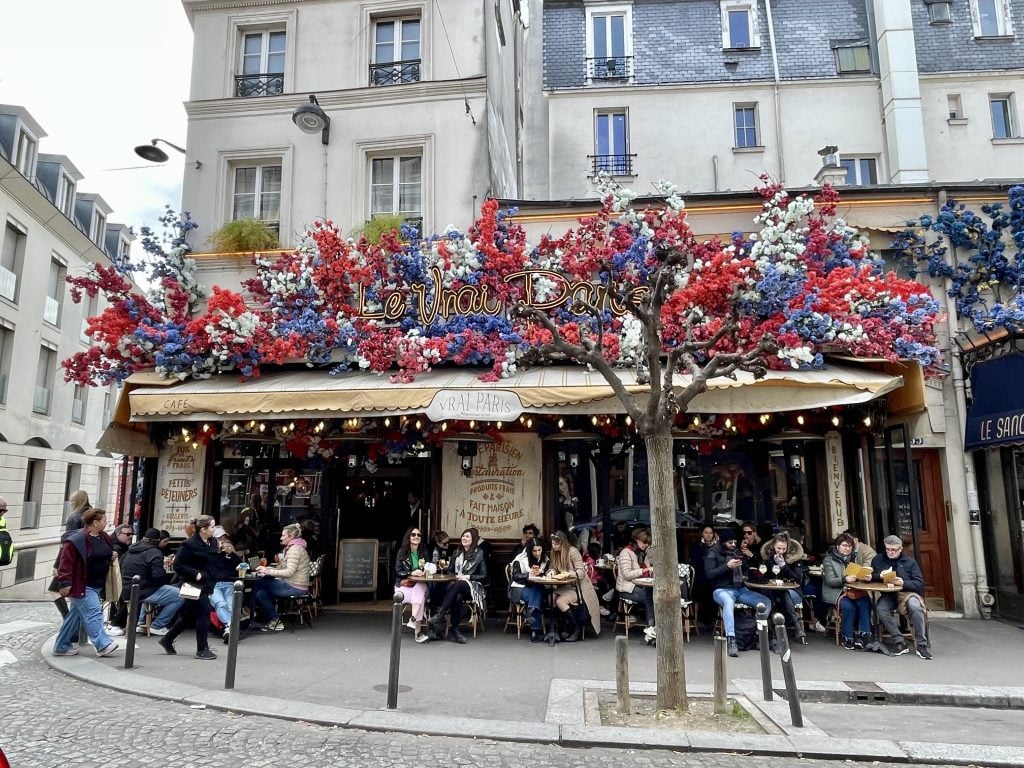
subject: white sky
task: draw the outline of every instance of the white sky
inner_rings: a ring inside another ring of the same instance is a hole
[[[134,154],[133,147],[157,137],[185,146],[186,122],[183,102],[187,99],[193,35],[179,0],[4,0],[1,15],[3,29],[0,50],[0,103],[25,106],[48,135],[39,143],[41,153],[67,155],[85,177],[79,184],[79,191],[100,194],[114,210],[109,221],[131,225],[137,233],[142,223],[155,227],[166,203],[179,210],[184,156],[169,148],[170,161],[162,165],[148,163]]]

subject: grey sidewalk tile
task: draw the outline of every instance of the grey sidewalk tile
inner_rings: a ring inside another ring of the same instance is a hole
[[[1000,687],[984,686],[917,684],[880,682],[876,684],[884,691],[900,697],[903,701],[972,707],[979,706],[1001,708],[1010,704],[1006,689]]]
[[[347,723],[351,727],[382,731],[398,731],[410,733],[490,739],[501,741],[544,743],[555,743],[560,735],[559,726],[552,724],[511,721],[484,720],[440,715],[414,715],[398,710],[367,710]]]
[[[616,747],[628,745],[632,748],[644,748],[678,750],[687,750],[691,748],[689,732],[678,730],[625,727],[563,725],[561,729],[561,745],[566,746],[576,746],[597,747],[601,746]]]
[[[996,746],[977,744],[958,744],[901,741],[896,742],[914,762],[918,761],[945,764],[968,765],[982,765],[991,768],[1019,768],[1022,764],[1022,755],[1020,747]]]
[[[362,714],[361,710],[350,709],[332,706],[222,690],[223,691],[205,691],[188,699],[186,703],[193,704],[203,704],[210,707],[242,713],[329,725],[345,726],[352,720]]]
[[[731,734],[708,731],[689,731],[688,734],[692,750],[700,751],[733,752],[747,754],[776,755],[791,755],[795,754],[793,747],[788,738],[784,736],[749,734]]]
[[[794,748],[794,752],[802,758],[829,758],[871,760],[903,760],[907,755],[894,741],[871,739],[853,739],[837,738],[825,735],[820,736],[791,734],[788,738]]]

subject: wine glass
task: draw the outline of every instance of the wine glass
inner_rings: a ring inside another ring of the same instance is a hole
[[[780,581],[779,576],[781,569],[779,565],[772,565],[772,571],[776,581]]]

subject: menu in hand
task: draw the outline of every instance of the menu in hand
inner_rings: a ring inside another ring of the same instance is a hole
[[[891,568],[883,570],[880,574],[880,577],[885,584],[890,584],[894,582],[897,577],[897,574]]]
[[[851,561],[846,566],[844,573],[844,576],[854,576],[857,581],[870,581],[872,576],[872,569],[869,567],[860,565]]]

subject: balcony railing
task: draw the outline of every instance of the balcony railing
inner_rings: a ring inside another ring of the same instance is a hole
[[[48,323],[54,325],[58,324],[60,312],[60,302],[56,299],[50,296],[46,296],[44,300],[44,304],[43,319]]]
[[[587,67],[587,77],[592,80],[622,80],[631,78],[633,74],[633,56],[613,56],[611,57],[590,58],[586,59]]]
[[[421,59],[371,64],[369,68],[369,82],[371,86],[381,86],[420,82],[420,73]]]
[[[587,155],[592,165],[592,174],[596,175],[602,171],[610,174],[614,176],[628,176],[633,175],[633,159],[637,156],[634,154],[622,154],[620,155]]]
[[[3,267],[0,267],[0,295],[9,300],[14,302],[17,288],[17,275],[13,272]]]
[[[284,73],[264,73],[258,74],[239,75],[235,76],[235,97],[247,97],[281,95],[284,91]]]

